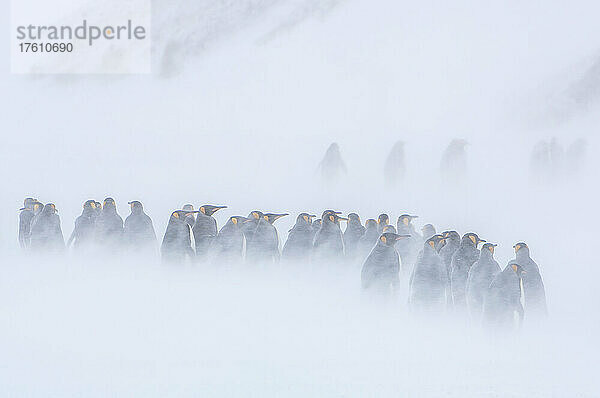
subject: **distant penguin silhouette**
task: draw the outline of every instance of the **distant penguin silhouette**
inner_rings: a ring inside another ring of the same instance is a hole
[[[347,173],[347,168],[341,156],[339,145],[336,143],[332,143],[327,150],[323,158],[319,164],[319,172],[324,183],[328,186],[337,184]]]
[[[405,175],[405,160],[404,141],[397,141],[392,148],[385,161],[384,168],[385,185],[389,188],[394,188],[399,186],[403,182]]]
[[[440,172],[444,183],[450,185],[464,182],[467,175],[467,156],[466,151],[467,141],[463,139],[453,139],[443,153],[440,164]]]

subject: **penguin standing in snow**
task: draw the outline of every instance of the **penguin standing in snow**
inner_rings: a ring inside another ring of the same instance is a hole
[[[389,188],[394,188],[399,186],[403,182],[405,174],[405,160],[404,141],[397,141],[394,145],[385,161],[384,168],[385,185]]]
[[[296,222],[288,234],[288,237],[283,247],[282,254],[282,259],[286,261],[294,261],[298,262],[302,261],[306,262],[309,261],[312,249],[313,237],[313,226],[311,220],[316,216],[304,212],[299,214],[297,217]]]
[[[520,265],[524,272],[522,273],[523,287],[524,303],[528,318],[539,318],[547,316],[547,307],[545,289],[538,265],[531,258],[529,248],[524,242],[520,242],[514,245],[515,257],[513,261]]]
[[[19,227],[18,238],[21,248],[26,248],[29,244],[30,233],[31,223],[34,217],[33,205],[37,201],[32,198],[26,198],[23,204],[23,208],[20,209],[19,220]]]
[[[142,203],[137,201],[128,202],[131,212],[124,221],[124,230],[123,234],[124,242],[129,250],[138,252],[141,251],[147,251],[149,252],[155,250],[157,245],[157,239],[151,218],[145,213]]]
[[[367,219],[365,223],[365,232],[360,238],[358,242],[358,249],[357,254],[359,259],[361,260],[365,259],[373,248],[377,241],[380,235],[378,231],[378,225],[377,220],[373,219]]]
[[[108,197],[104,200],[101,212],[96,219],[95,224],[96,242],[105,249],[109,250],[113,250],[122,244],[123,228],[123,220],[119,214],[117,213],[116,204],[113,198]]]
[[[408,273],[410,275],[420,250],[421,250],[423,243],[422,237],[417,233],[412,222],[415,219],[419,216],[403,214],[397,218],[397,234],[411,235],[410,238],[399,241],[396,247],[400,256],[403,267]]]
[[[337,184],[347,172],[346,166],[341,156],[339,145],[336,143],[331,143],[319,165],[319,170],[323,181],[327,186],[331,186]]]
[[[210,245],[217,235],[218,232],[216,219],[213,216],[218,210],[227,208],[227,206],[201,205],[195,219],[192,229],[195,244],[196,254],[197,258],[204,259],[208,254]],[[188,216],[188,220],[192,216]]]
[[[231,216],[225,225],[220,229],[209,250],[211,260],[216,266],[228,265],[234,263],[239,263],[243,260],[245,237],[243,230],[244,224],[249,221],[246,217],[240,216]]]
[[[244,226],[244,230],[246,241],[246,261],[252,263],[259,263],[266,264],[279,261],[280,254],[279,251],[279,240],[277,231],[273,224],[276,220],[289,214],[265,213],[254,211],[250,214],[253,218],[257,214],[261,217],[252,219]]]
[[[495,276],[486,293],[483,306],[483,323],[485,327],[493,331],[506,330],[513,330],[521,326],[524,318],[524,310],[521,301],[521,288],[524,271],[520,265],[511,261],[504,270]],[[518,314],[518,324],[515,318],[515,314]]]
[[[391,294],[398,288],[399,284],[400,263],[398,254],[394,247],[397,241],[407,237],[406,235],[399,235],[394,233],[386,232],[381,235],[364,262],[361,273],[361,284],[363,289],[373,291],[387,295]]]
[[[489,243],[485,243],[481,249],[479,258],[469,270],[466,287],[466,299],[470,315],[476,321],[480,319],[482,314],[485,295],[492,281],[497,274],[501,272],[501,268],[494,258],[494,253],[496,244]]]
[[[313,246],[313,260],[317,262],[330,261],[341,261],[344,255],[344,250],[343,235],[340,226],[340,221],[347,221],[347,218],[341,217],[337,211],[327,210],[322,214],[322,224],[314,239]]]
[[[452,259],[453,256],[460,246],[461,238],[457,231],[445,231],[441,234],[445,239],[446,244],[442,248],[440,251],[440,255],[444,263],[447,273],[447,284],[446,288],[447,304],[450,306],[452,303],[452,298],[450,282]]]
[[[311,244],[311,246],[313,241],[314,243],[314,238],[319,230],[320,230],[322,224],[322,220],[320,218],[314,220],[311,225],[312,229],[312,235]]]
[[[76,218],[74,228],[67,242],[67,249],[72,245],[75,250],[78,250],[90,247],[94,242],[95,232],[96,208],[96,202],[93,200],[87,200],[83,205],[82,214]]]
[[[434,235],[425,242],[411,273],[409,284],[409,304],[412,311],[419,312],[429,312],[440,313],[445,309],[446,303],[446,296],[445,292],[446,282],[446,274],[445,267],[441,258],[438,253],[444,243],[444,238],[440,235]]]
[[[187,257],[191,260],[196,256],[191,245],[191,228],[187,220],[187,217],[191,211],[177,210],[171,214],[163,239],[161,246],[161,255],[163,263],[184,263]]]
[[[451,267],[450,281],[453,306],[460,309],[466,307],[466,287],[469,271],[471,267],[480,257],[480,253],[477,247],[479,243],[486,242],[473,233],[468,233],[463,236],[459,247],[453,256]]]
[[[30,244],[30,248],[36,252],[53,253],[62,252],[65,247],[64,239],[61,227],[60,218],[57,213],[55,205],[51,203],[47,203],[42,210],[34,219],[31,227]]]
[[[344,239],[344,244],[346,251],[346,256],[352,260],[356,255],[358,250],[358,243],[360,239],[363,235],[365,231],[365,227],[362,225],[360,217],[357,213],[348,213],[348,219],[347,226],[345,230],[343,235]]]

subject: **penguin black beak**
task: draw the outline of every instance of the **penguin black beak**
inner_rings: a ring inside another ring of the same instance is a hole
[[[396,237],[396,241],[401,240],[401,239],[411,237],[411,235],[407,234],[401,234],[403,235],[399,235]]]

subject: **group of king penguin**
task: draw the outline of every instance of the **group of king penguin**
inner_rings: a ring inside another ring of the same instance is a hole
[[[299,213],[282,248],[275,222],[289,213],[264,213],[258,210],[251,211],[247,217],[234,215],[219,229],[214,214],[227,206],[203,205],[196,209],[189,204],[171,213],[160,248],[162,262],[168,264],[203,263],[221,266],[243,263],[260,265],[275,264],[296,264],[302,266],[360,269],[361,286],[364,291],[390,297],[403,290],[407,292],[409,309],[417,313],[439,314],[445,312],[462,312],[478,323],[494,328],[519,328],[526,318],[543,318],[547,312],[544,286],[538,265],[531,259],[529,248],[523,241],[514,245],[515,256],[503,270],[494,258],[496,244],[487,242],[471,231],[462,236],[452,229],[438,234],[433,224],[426,224],[418,233],[413,222],[418,216],[409,214],[400,214],[395,225],[391,224],[389,216],[384,213],[363,223],[358,213],[349,213],[345,218],[340,211],[324,210],[320,218],[307,212]],[[156,252],[158,244],[152,220],[145,212],[140,201],[129,201],[130,213],[124,221],[118,213],[115,200],[109,197],[101,203],[94,200],[85,200],[81,215],[76,218],[73,231],[65,244],[56,206],[51,203],[43,204],[35,198],[26,198],[19,217],[19,243],[24,249],[40,253],[60,252],[71,246],[73,251],[104,249],[108,254],[125,250],[132,252]],[[347,224],[342,232],[342,221]]]

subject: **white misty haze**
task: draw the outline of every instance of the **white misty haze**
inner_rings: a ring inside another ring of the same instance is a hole
[[[130,395],[284,396],[597,396],[600,392],[594,377],[597,363],[599,326],[596,257],[599,104],[579,104],[569,97],[569,87],[582,77],[600,54],[598,6],[590,1],[528,3],[459,1],[450,4],[352,0],[323,2],[289,1],[153,3],[154,74],[147,76],[10,76],[7,62],[1,66],[3,131],[0,149],[0,249],[0,390],[9,396]],[[128,216],[127,200],[142,200],[161,240],[171,211],[187,203],[228,205],[216,215],[220,227],[232,214],[246,215],[251,209],[292,213],[276,223],[283,243],[298,211],[320,212],[327,208],[358,212],[364,220],[387,211],[393,221],[404,212],[420,215],[417,226],[432,222],[439,230],[453,227],[499,244],[495,257],[503,268],[512,256],[512,244],[526,240],[547,284],[549,323],[501,340],[446,320],[429,326],[407,316],[405,302],[380,303],[361,296],[358,272],[243,271],[218,273],[204,269],[175,270],[159,266],[158,259],[83,260],[79,258],[39,259],[20,254],[17,239],[18,210],[26,195],[57,204],[66,239],[85,200],[114,196],[121,216]],[[562,178],[544,186],[530,184],[529,159],[534,143],[554,136],[563,146],[584,137],[589,145],[585,169],[575,178]],[[468,140],[469,173],[467,186],[450,194],[440,182],[439,163],[444,148],[455,136]],[[395,192],[383,189],[383,163],[393,143],[406,140],[407,172],[405,185]],[[330,142],[338,142],[348,170],[347,178],[333,189],[322,185],[316,168]]]

